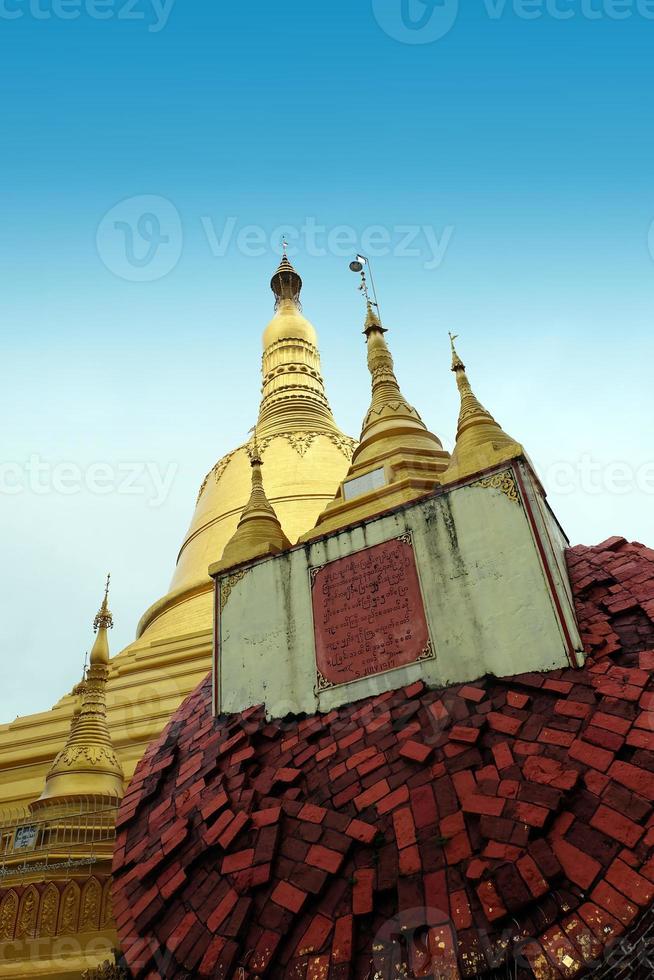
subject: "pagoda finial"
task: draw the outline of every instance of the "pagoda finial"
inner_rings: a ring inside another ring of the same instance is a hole
[[[104,598],[100,609],[94,620],[94,629],[97,633],[90,657],[89,666],[85,673],[85,680],[78,685],[75,692],[81,695],[81,705],[74,712],[67,741],[55,759],[46,779],[46,784],[40,799],[33,807],[38,807],[50,802],[70,801],[83,796],[122,798],[124,788],[123,771],[112,744],[106,717],[106,685],[109,674],[109,655],[107,629],[113,627],[113,619],[108,608],[109,575],[107,577]]]
[[[251,490],[249,499],[242,511],[236,531],[225,547],[222,557],[216,566],[212,566],[212,573],[258,557],[274,554],[291,546],[282,528],[276,513],[266,495],[263,483],[262,468],[262,455],[257,438],[256,425],[251,431],[253,435],[251,445],[248,450],[251,464]]]
[[[482,406],[473,391],[466,373],[465,365],[459,356],[454,343],[459,335],[449,334],[452,356],[452,370],[455,374],[460,397],[460,410],[457,428],[456,444],[448,467],[443,476],[443,482],[447,483],[464,478],[505,460],[524,454],[523,447],[506,434],[488,410]]]
[[[452,372],[461,369],[465,370],[465,366],[461,360],[455,348],[455,340],[457,340],[459,335],[453,334],[450,331],[448,334],[450,339],[452,358]]]
[[[110,573],[108,573],[105,586],[105,590],[103,600],[100,608],[94,619],[93,628],[96,633],[101,628],[113,628],[113,618],[108,606],[108,597],[110,581]]]
[[[288,243],[283,238],[282,243],[282,255],[280,263],[271,280],[271,288],[275,296],[275,309],[278,309],[284,300],[288,300],[300,308],[300,295],[302,287],[302,279],[289,260],[287,254]]]
[[[409,404],[402,392],[395,373],[393,358],[384,336],[387,331],[380,319],[378,302],[370,297],[365,268],[370,262],[362,256],[358,256],[350,265],[350,270],[360,274],[359,289],[362,293],[366,307],[364,330],[367,349],[367,363],[371,379],[371,402],[363,422],[359,446],[355,450],[350,468],[334,499],[319,516],[314,528],[300,539],[306,540],[359,519],[379,513],[399,503],[409,502],[433,490],[450,460],[437,436],[428,430],[416,409]]]

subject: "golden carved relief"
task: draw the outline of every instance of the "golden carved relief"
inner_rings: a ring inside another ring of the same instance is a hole
[[[5,896],[0,903],[0,941],[8,941],[13,939],[14,935],[18,910],[18,897],[15,891],[11,890]]]
[[[104,884],[102,892],[102,904],[101,927],[113,926],[113,900],[111,888],[112,888],[112,880],[110,877]]]
[[[66,887],[62,895],[61,900],[58,932],[61,934],[74,934],[77,930],[80,901],[80,890],[78,885],[74,882],[70,882]]]
[[[102,896],[102,889],[97,879],[91,878],[85,883],[82,893],[80,922],[79,927],[80,931],[98,930],[100,922],[100,915]]]
[[[45,890],[41,899],[38,924],[38,935],[45,938],[55,936],[56,932],[58,912],[59,908],[59,891],[54,883],[50,883]]]
[[[242,580],[248,569],[240,569],[222,582],[220,589],[220,611],[223,611],[233,588]]]
[[[488,477],[474,482],[469,486],[478,486],[486,489],[490,488],[500,490],[512,502],[520,504],[521,502],[517,485],[513,472],[510,470],[506,470]]]
[[[34,886],[30,886],[24,893],[21,899],[20,904],[17,923],[16,934],[16,939],[32,938],[36,935],[36,931],[39,902],[39,894],[37,890]]]

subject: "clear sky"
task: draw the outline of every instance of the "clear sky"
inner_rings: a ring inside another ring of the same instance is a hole
[[[272,311],[269,281],[285,227],[304,284],[304,309],[319,331],[324,372],[333,409],[342,428],[357,435],[368,400],[360,299],[347,261],[358,248],[369,252],[400,382],[431,428],[452,447],[458,401],[449,363],[447,331],[455,331],[476,392],[508,431],[527,446],[572,542],[595,543],[616,532],[654,545],[653,343],[654,271],[653,3],[648,0],[378,0],[231,4],[148,0],[0,0],[1,253],[2,417],[0,500],[2,677],[0,721],[49,707],[78,680],[107,569],[113,573],[114,653],[130,641],[143,609],[166,592],[200,482],[217,459],[244,439],[257,414],[261,331]]]

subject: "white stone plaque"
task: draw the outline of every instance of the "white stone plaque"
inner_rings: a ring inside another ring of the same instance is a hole
[[[385,472],[383,467],[382,467],[346,482],[343,487],[345,500],[350,500],[364,494],[379,488],[386,484]]]

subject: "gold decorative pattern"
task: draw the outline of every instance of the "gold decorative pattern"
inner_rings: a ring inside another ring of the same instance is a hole
[[[220,590],[220,611],[222,613],[234,587],[243,579],[247,572],[247,569],[240,569],[230,575],[221,583]]]
[[[63,750],[57,756],[55,762],[55,766],[64,765],[71,767],[84,760],[94,766],[103,761],[114,767],[119,767],[119,761],[113,749],[105,746],[72,746]]]
[[[21,898],[16,931],[16,939],[32,938],[36,935],[36,931],[39,900],[39,896],[38,892],[34,886],[30,886],[25,892]]]
[[[59,906],[59,891],[54,883],[50,883],[45,890],[41,899],[38,924],[38,935],[44,938],[53,937],[56,933],[57,921],[57,917]]]
[[[69,882],[62,895],[61,901],[60,916],[58,932],[61,934],[73,934],[77,932],[80,901],[80,889],[76,882]]]
[[[0,942],[5,941],[9,941],[13,939],[18,911],[18,897],[15,891],[11,890],[5,896],[0,903]]]
[[[232,458],[238,450],[233,450],[220,459],[205,477],[200,487],[198,494],[198,501],[201,496],[209,480],[213,475],[216,485],[219,481]]]
[[[101,927],[113,926],[113,901],[111,887],[112,889],[112,880],[110,877],[105,883],[103,887],[102,902]]]
[[[336,685],[326,679],[318,669],[316,672],[316,677],[317,681],[316,686],[316,694],[332,688]]]
[[[92,878],[84,885],[81,902],[80,931],[98,930],[100,921],[100,911],[102,895],[101,886],[96,878]]]
[[[509,500],[520,505],[521,501],[515,477],[512,470],[506,470],[488,477],[483,478],[470,484],[470,486],[478,486],[487,489],[496,489],[506,495]]]

